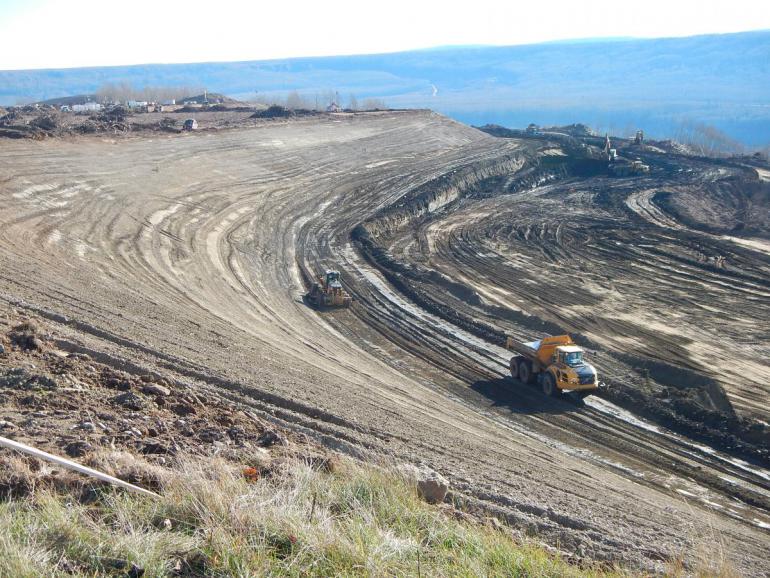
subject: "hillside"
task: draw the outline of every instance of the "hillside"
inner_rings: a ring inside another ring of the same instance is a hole
[[[770,57],[770,31],[670,39],[567,42],[505,47],[453,47],[388,54],[220,63],[167,64],[55,70],[0,71],[0,104],[42,100],[73,94],[91,93],[107,82],[126,82],[136,86],[199,85],[241,100],[255,97],[284,97],[288,91],[295,90],[311,95],[336,89],[346,101],[349,95],[383,98],[390,106],[431,108],[465,122],[478,125],[490,122],[511,126],[581,122],[617,133],[641,126],[652,136],[677,136],[685,122],[713,125],[749,146],[767,146],[770,129],[770,83],[766,82]]]
[[[81,440],[100,450],[129,447],[144,453],[168,447],[226,453],[242,439],[257,444],[264,433],[257,420],[321,442],[326,448],[369,461],[394,459],[437,472],[447,479],[453,498],[567,554],[656,574],[681,557],[692,568],[717,535],[725,558],[743,576],[766,576],[770,565],[770,489],[767,367],[770,258],[766,253],[768,166],[750,158],[712,160],[666,153],[658,144],[613,143],[624,157],[640,156],[651,169],[639,177],[611,178],[606,163],[588,162],[588,137],[497,138],[428,111],[383,112],[252,119],[241,126],[179,133],[152,131],[2,141],[5,163],[0,164],[0,311],[8,311],[4,329],[9,372],[0,400],[0,414],[18,440],[63,450]],[[583,400],[566,393],[552,398],[510,375],[511,352],[501,347],[507,335],[521,342],[566,332],[580,339],[606,388]],[[304,299],[315,275],[335,268],[353,301],[347,310],[317,310]],[[49,358],[17,359],[19,343],[37,348],[49,346]],[[46,329],[31,336],[18,324],[27,316]],[[208,417],[218,407],[232,409],[227,424]],[[92,360],[66,356],[62,352],[87,353]],[[695,197],[703,210],[688,213]]]

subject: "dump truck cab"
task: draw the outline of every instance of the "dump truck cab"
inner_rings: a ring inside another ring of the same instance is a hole
[[[563,391],[572,391],[583,397],[598,389],[598,381],[596,369],[584,359],[585,350],[574,343],[568,334],[525,343],[520,343],[508,337],[506,347],[520,354],[510,358],[510,369],[512,377],[526,383],[538,382],[546,395],[554,396]]]

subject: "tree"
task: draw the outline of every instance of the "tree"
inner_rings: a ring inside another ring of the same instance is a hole
[[[305,104],[304,100],[300,94],[295,90],[287,94],[286,103],[286,107],[293,110],[307,108]]]
[[[349,99],[348,108],[354,111],[358,110],[358,102],[354,94],[350,93]]]
[[[363,101],[362,109],[367,110],[384,110],[389,109],[387,105],[382,99],[376,98],[368,98]]]

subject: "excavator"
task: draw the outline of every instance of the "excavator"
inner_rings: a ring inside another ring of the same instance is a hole
[[[319,276],[317,281],[313,283],[312,287],[306,297],[308,301],[318,308],[335,307],[349,308],[352,301],[352,296],[342,287],[339,271],[327,270],[324,275]]]
[[[512,377],[526,384],[536,382],[541,386],[544,393],[549,396],[557,396],[563,391],[575,392],[579,398],[583,398],[596,391],[599,385],[596,369],[584,360],[584,350],[575,343],[568,334],[543,338],[534,342],[521,343],[510,337],[507,338],[506,348],[517,353],[510,361],[510,370]]]

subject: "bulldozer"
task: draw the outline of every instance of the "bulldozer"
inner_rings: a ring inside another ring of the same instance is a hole
[[[324,275],[319,276],[317,281],[313,283],[312,287],[306,297],[308,301],[318,308],[325,308],[329,307],[340,308],[349,308],[352,301],[352,296],[342,287],[339,271],[327,270]]]
[[[512,377],[526,384],[537,382],[541,386],[544,393],[549,396],[557,396],[564,391],[573,392],[581,399],[598,390],[599,384],[596,369],[584,360],[584,349],[575,344],[569,335],[560,335],[541,339],[533,342],[521,343],[510,337],[507,338],[506,348],[517,353],[510,361],[510,370]]]

